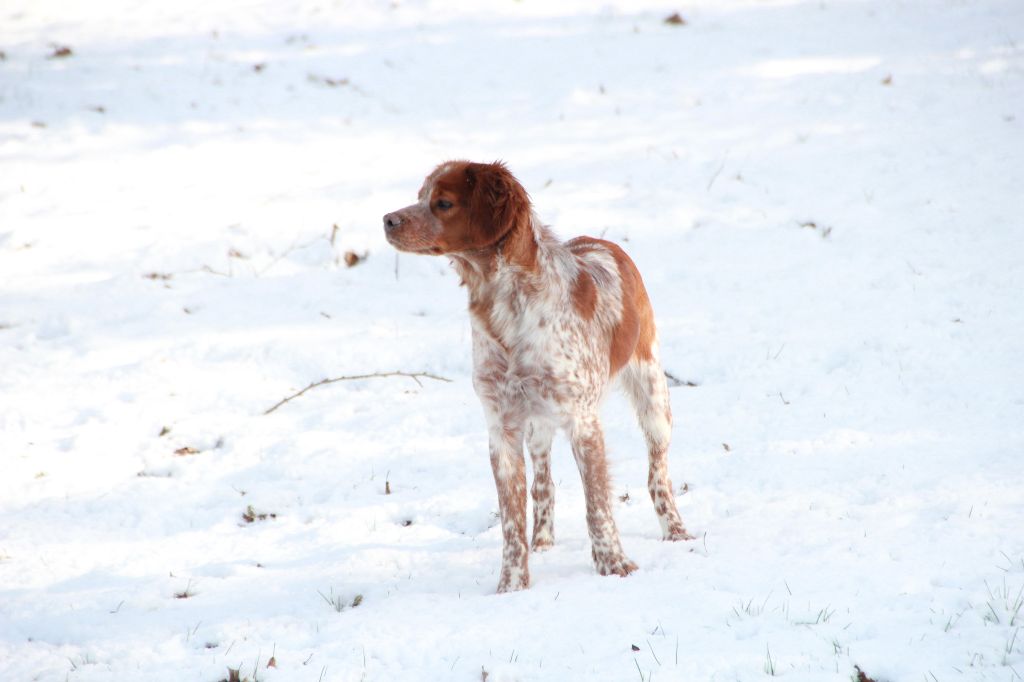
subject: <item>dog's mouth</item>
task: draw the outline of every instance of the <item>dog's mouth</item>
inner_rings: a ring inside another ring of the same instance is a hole
[[[399,251],[421,255],[440,255],[444,253],[442,249],[436,246],[427,246],[407,244],[396,238],[392,235],[388,234],[386,237],[388,242]]]

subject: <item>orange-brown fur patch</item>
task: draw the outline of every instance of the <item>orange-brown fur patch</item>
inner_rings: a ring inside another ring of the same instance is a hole
[[[642,360],[651,360],[655,335],[655,327],[652,308],[640,274],[632,260],[619,246],[611,242],[606,242],[618,266],[622,284],[622,321],[619,328],[613,334],[611,356],[612,373],[616,371],[632,357]]]
[[[486,164],[463,162],[451,162],[447,170],[436,178],[429,201],[431,212],[441,221],[443,229],[439,239],[439,247],[443,253],[474,251],[494,257],[500,252],[507,262],[529,269],[535,268],[537,246],[532,230],[529,198],[524,188],[501,163]],[[440,209],[437,202],[443,199],[454,204],[447,210]]]
[[[592,277],[585,270],[580,270],[574,283],[571,295],[574,308],[580,315],[583,319],[588,320],[592,319],[597,305],[597,290]]]
[[[590,237],[579,237],[568,242],[576,252],[590,250],[599,246],[604,247],[613,257],[618,267],[621,284],[622,307],[620,323],[613,329],[609,353],[609,370],[613,375],[633,357],[642,360],[651,360],[655,334],[655,326],[652,308],[640,274],[634,263],[620,246],[612,242]]]

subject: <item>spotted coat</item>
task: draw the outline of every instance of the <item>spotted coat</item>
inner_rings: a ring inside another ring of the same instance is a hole
[[[565,430],[582,478],[593,560],[600,575],[629,575],[637,566],[624,555],[613,516],[607,465],[599,409],[610,383],[617,379],[635,408],[649,450],[648,487],[665,540],[690,539],[678,514],[667,469],[667,454],[671,431],[671,412],[665,376],[660,365],[653,313],[638,270],[623,250],[612,242],[583,236],[563,243],[540,223],[522,186],[502,163],[480,164],[458,161],[441,164],[426,178],[417,203],[384,216],[386,239],[401,251],[448,256],[468,290],[473,343],[474,387],[482,404],[489,435],[489,453],[497,489],[503,535],[503,556],[498,591],[518,590],[529,586],[524,441],[534,466],[532,550],[547,550],[554,542],[553,512],[554,494],[550,464],[551,441],[556,430]]]

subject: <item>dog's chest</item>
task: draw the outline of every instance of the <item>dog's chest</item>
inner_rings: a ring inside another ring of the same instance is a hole
[[[476,307],[473,316],[475,373],[486,393],[498,396],[503,404],[524,403],[531,413],[565,412],[577,400],[592,393],[598,394],[607,376],[607,361],[601,362],[599,348],[600,330],[587,328],[586,321],[573,314],[571,301],[548,293],[528,292],[533,295],[494,296],[489,306]]]

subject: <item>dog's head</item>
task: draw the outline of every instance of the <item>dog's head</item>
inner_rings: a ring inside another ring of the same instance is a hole
[[[524,188],[501,162],[486,164],[461,161],[441,163],[425,180],[416,203],[385,215],[383,221],[386,238],[397,250],[415,253],[437,255],[484,251],[495,247],[518,229],[530,229],[530,201]]]

